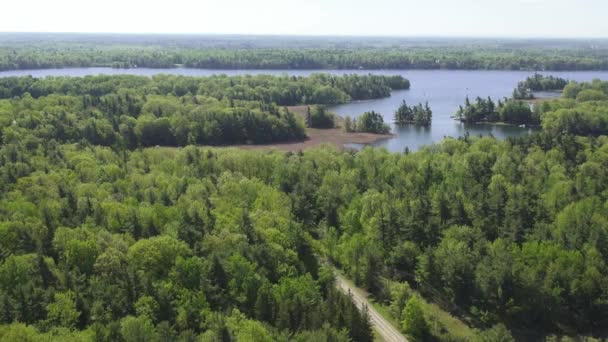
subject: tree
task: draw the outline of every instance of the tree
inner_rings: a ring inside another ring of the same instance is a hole
[[[380,134],[387,134],[390,130],[389,126],[385,124],[382,115],[373,111],[369,112],[365,112],[356,119],[356,131],[358,132]]]
[[[120,327],[120,332],[123,339],[127,342],[153,342],[158,340],[158,337],[156,333],[156,330],[150,320],[146,317],[138,317],[128,316],[121,320]]]
[[[391,299],[389,308],[391,313],[394,317],[401,317],[404,308],[409,299],[412,297],[412,291],[408,283],[396,283],[390,287],[390,297]]]
[[[352,119],[348,116],[347,115],[344,119],[344,128],[345,132],[349,133],[355,131],[354,123]]]
[[[136,270],[140,270],[155,277],[161,277],[169,272],[179,256],[183,257],[188,256],[191,252],[187,245],[183,242],[167,236],[159,236],[140,240],[130,247],[128,253],[129,262]]]
[[[361,317],[361,328],[360,333],[356,341],[365,342],[370,342],[374,341],[374,335],[369,313],[369,310],[367,306],[364,306],[362,310]]]
[[[50,326],[59,326],[71,329],[75,328],[81,314],[76,307],[76,301],[75,294],[70,291],[62,293],[55,293],[54,298],[54,302],[47,305],[47,316],[46,323]]]
[[[413,296],[408,300],[406,305],[403,310],[402,316],[403,320],[403,328],[405,332],[415,340],[424,341],[429,334],[430,333],[428,325],[420,304],[420,300],[417,296]]]
[[[274,321],[274,309],[276,305],[272,296],[272,290],[269,284],[264,284],[258,292],[256,301],[255,306],[255,315],[256,319],[270,323]]]
[[[408,106],[405,100],[403,100],[401,104],[395,113],[395,119],[394,119],[396,123],[402,124],[415,121],[414,120],[414,114],[412,108]]]
[[[478,341],[483,342],[513,342],[516,340],[512,336],[509,330],[502,324],[497,324],[490,329],[482,332],[480,334]]]
[[[307,123],[307,127],[316,128],[323,128],[321,129],[333,128],[335,124],[334,121],[334,116],[328,112],[325,106],[318,105],[313,108],[312,115],[310,112],[310,107],[307,107],[307,112],[306,117]]]
[[[305,121],[306,127],[312,127],[313,123],[312,122],[312,116],[310,106],[307,106],[306,108],[306,112]]]
[[[425,126],[430,126],[432,119],[432,111],[429,106],[427,101],[424,105],[421,103],[412,107],[408,106],[404,99],[403,102],[395,113],[395,123],[400,125],[409,124],[413,124]]]

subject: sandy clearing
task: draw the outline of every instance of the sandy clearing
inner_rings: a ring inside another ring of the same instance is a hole
[[[378,141],[391,138],[394,135],[390,134],[352,133],[345,132],[341,127],[345,119],[336,115],[336,120],[337,128],[329,129],[322,129],[306,128],[308,138],[302,141],[254,145],[233,145],[229,146],[243,149],[254,150],[270,150],[275,149],[295,152],[308,149],[314,147],[325,144],[333,145],[339,148],[344,148],[344,145],[352,143],[357,144],[369,144]],[[287,108],[292,112],[304,118],[307,106],[293,106]]]

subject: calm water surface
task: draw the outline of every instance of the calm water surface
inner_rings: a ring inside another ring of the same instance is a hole
[[[447,136],[458,137],[468,133],[473,136],[478,135],[492,135],[500,139],[530,133],[531,129],[512,126],[500,126],[477,124],[462,124],[450,118],[468,95],[472,99],[478,96],[496,99],[510,96],[517,83],[533,73],[520,71],[464,71],[442,70],[295,70],[219,70],[178,68],[174,69],[157,69],[68,68],[64,69],[26,70],[0,72],[0,77],[31,75],[35,77],[58,76],[81,76],[103,74],[126,74],[151,76],[157,74],[172,74],[194,76],[208,76],[218,74],[236,75],[253,74],[262,74],[306,76],[315,73],[349,74],[351,73],[366,74],[402,75],[411,81],[411,90],[395,91],[390,97],[376,100],[357,102],[331,107],[332,111],[343,116],[355,117],[366,111],[374,110],[382,114],[386,122],[391,122],[395,111],[404,99],[411,105],[428,101],[433,111],[433,121],[431,127],[426,128],[413,125],[402,127],[392,126],[394,137],[377,142],[374,146],[382,146],[393,152],[401,152],[407,147],[411,150],[415,150],[422,146],[437,142]],[[552,75],[578,81],[589,81],[595,78],[608,80],[608,72],[546,72]],[[361,147],[357,145],[350,145],[354,147]]]

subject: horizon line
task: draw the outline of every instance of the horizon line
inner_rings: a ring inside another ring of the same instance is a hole
[[[13,34],[18,35],[24,34],[41,35],[66,35],[70,34],[79,35],[102,35],[131,36],[221,36],[244,37],[264,37],[307,38],[373,38],[396,39],[493,39],[516,40],[608,40],[608,36],[580,36],[576,37],[558,36],[502,36],[498,35],[494,36],[454,35],[402,35],[374,34],[370,35],[360,34],[337,34],[333,33],[327,34],[300,34],[252,33],[223,33],[183,32],[122,32],[100,31],[97,32],[89,31],[5,31],[0,30],[0,35],[9,35]]]

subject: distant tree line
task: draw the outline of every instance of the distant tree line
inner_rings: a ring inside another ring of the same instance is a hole
[[[171,95],[175,96],[200,95],[221,99],[255,101],[274,103],[280,106],[288,106],[302,104],[337,104],[355,100],[375,99],[389,96],[392,90],[410,89],[410,82],[401,76],[365,75],[346,75],[338,76],[327,74],[314,74],[308,77],[260,75],[252,76],[233,76],[219,75],[207,77],[194,77],[170,75],[157,75],[152,77],[120,75],[111,76],[63,77],[34,78],[30,76],[0,78],[0,98],[10,98],[28,93],[35,98],[52,94],[101,96],[116,92],[121,88],[137,88],[136,92],[147,95]]]
[[[120,42],[111,45],[100,42],[59,42],[54,44],[38,42],[6,42],[0,45],[0,70],[103,66],[107,67],[124,68],[146,67],[151,68],[170,68],[180,66],[191,68],[230,69],[435,69],[565,70],[608,70],[607,50],[564,46],[560,48],[536,48],[532,46],[523,46],[515,48],[509,46],[497,47],[489,45],[472,47],[460,46],[419,46],[397,47],[393,46],[377,47],[363,46],[359,47],[317,46],[298,48],[236,46],[222,47],[201,47],[196,44],[174,46],[160,40],[152,44]]]

